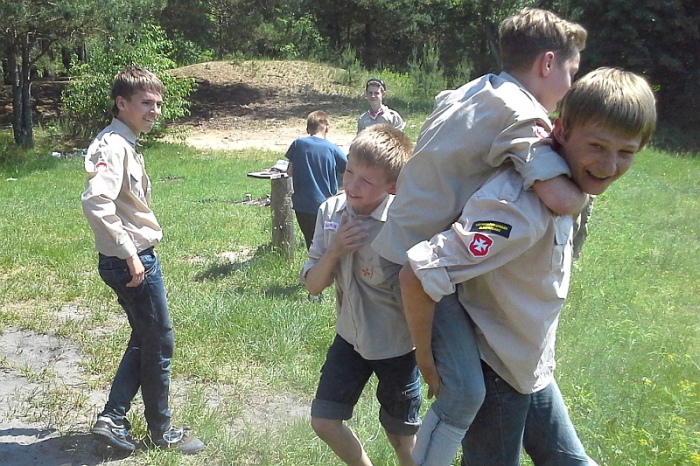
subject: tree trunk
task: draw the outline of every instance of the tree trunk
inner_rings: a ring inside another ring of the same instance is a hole
[[[24,148],[28,148],[33,147],[34,143],[33,136],[33,121],[31,101],[31,72],[30,49],[31,47],[28,34],[24,34],[22,41],[22,60],[20,84],[21,84],[21,124],[19,145]]]

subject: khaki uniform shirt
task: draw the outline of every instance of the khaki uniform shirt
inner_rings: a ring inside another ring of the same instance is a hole
[[[531,190],[524,191],[521,175],[511,167],[505,167],[467,202],[459,220],[451,229],[415,246],[408,251],[409,262],[429,295],[436,301],[457,290],[460,302],[474,321],[481,358],[521,394],[535,392],[545,387],[552,379],[555,366],[554,348],[556,331],[561,310],[568,292],[572,254],[573,216],[555,216]]]
[[[443,92],[438,96],[436,108],[423,126],[413,156],[402,170],[398,179],[396,200],[392,205],[387,222],[373,244],[378,253],[391,261],[403,264],[406,260],[405,251],[420,241],[427,240],[437,233],[445,230],[456,220],[469,197],[484,184],[501,164],[510,161],[521,174],[527,188],[537,180],[544,180],[570,173],[567,165],[551,147],[547,136],[552,128],[546,110],[508,73],[499,75],[487,75],[469,83],[456,90]]]
[[[398,112],[384,105],[383,105],[376,114],[373,115],[370,110],[369,110],[362,114],[358,120],[358,133],[368,127],[377,124],[388,124],[402,131],[405,129],[406,124]]]
[[[387,261],[378,256],[368,244],[341,258],[335,272],[336,308],[337,316],[336,333],[350,343],[363,358],[370,360],[386,359],[401,356],[413,350],[412,341],[402,309],[400,290],[398,280],[399,265]],[[347,206],[345,193],[328,198],[319,208],[314,238],[308,254],[309,258],[301,271],[301,281],[305,280],[306,274],[317,262],[331,243],[342,220],[343,214],[362,220],[364,226],[368,228],[370,239],[375,236],[386,219],[387,211],[393,199],[392,194],[368,216],[358,216]]]
[[[84,164],[88,176],[87,187],[81,197],[83,211],[94,233],[96,249],[99,253],[124,259],[155,245],[162,239],[162,231],[150,206],[151,196],[151,183],[146,173],[143,156],[136,151],[137,136],[122,122],[115,118],[93,141],[89,147]]]

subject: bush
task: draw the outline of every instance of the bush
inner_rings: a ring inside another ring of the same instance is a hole
[[[188,114],[189,103],[186,99],[194,88],[194,80],[173,77],[166,72],[175,67],[175,62],[168,58],[173,46],[166,38],[165,34],[158,26],[150,26],[143,33],[124,44],[115,44],[109,41],[104,48],[91,51],[90,59],[87,63],[74,65],[70,71],[70,80],[63,94],[63,125],[73,135],[79,137],[94,135],[110,121],[110,113],[113,103],[110,96],[113,78],[124,66],[135,65],[144,67],[158,76],[166,87],[161,121],[173,120]],[[163,133],[162,122],[158,122],[151,134],[155,135]]]

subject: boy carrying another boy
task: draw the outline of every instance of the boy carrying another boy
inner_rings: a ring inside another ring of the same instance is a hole
[[[580,52],[585,46],[586,32],[580,25],[569,22],[545,10],[527,8],[503,21],[499,29],[502,73],[483,76],[453,91],[447,91],[438,95],[436,108],[423,126],[414,153],[398,179],[396,201],[392,204],[386,223],[372,245],[381,256],[397,264],[403,264],[407,261],[406,250],[448,228],[459,216],[467,200],[503,165],[513,166],[520,174],[525,188],[532,188],[549,208],[559,214],[579,213],[586,201],[586,196],[567,177],[569,169],[563,159],[553,150],[547,137],[552,128],[548,115],[570,87],[573,77],[579,68]],[[441,352],[435,359],[436,366],[421,364],[424,378],[429,386],[429,397],[436,396],[419,431],[414,455],[422,465],[451,465],[462,439],[484,399],[484,381],[475,340],[465,340],[466,355]],[[457,327],[472,328],[454,293],[445,297],[437,305],[437,313]],[[481,228],[501,228],[486,221]]]
[[[85,168],[88,174],[87,187],[81,197],[83,212],[94,233],[99,259],[98,269],[102,280],[114,290],[131,326],[131,336],[113,381],[108,400],[91,431],[97,439],[116,449],[134,451],[135,445],[129,434],[130,424],[126,416],[140,387],[142,393],[149,445],[164,448],[174,448],[185,454],[199,453],[205,446],[202,441],[188,434],[189,427],[171,427],[171,415],[168,407],[171,362],[174,350],[174,340],[160,264],[153,248],[162,240],[162,230],[151,208],[151,182],[145,170],[144,158],[136,149],[139,134],[150,132],[161,113],[164,88],[162,82],[152,73],[135,65],[123,69],[115,77],[111,94],[114,101],[112,123],[98,134],[89,147],[85,160]]]
[[[309,251],[309,259],[302,269],[301,278],[311,295],[316,295],[335,282],[337,322],[335,339],[328,351],[311,409],[311,423],[314,430],[346,464],[367,466],[372,464],[357,437],[343,421],[351,418],[355,406],[370,376],[375,373],[378,378],[377,397],[381,405],[380,420],[402,466],[413,465],[410,453],[415,442],[415,434],[420,424],[421,386],[410,335],[401,305],[398,283],[399,266],[383,259],[372,250],[370,243],[384,223],[393,195],[398,174],[411,155],[412,143],[402,132],[388,125],[374,125],[358,134],[351,144],[344,179],[345,192],[329,198],[320,206],[313,243]]]
[[[366,82],[365,96],[370,105],[370,109],[361,115],[358,120],[358,133],[370,126],[377,124],[388,124],[402,131],[404,130],[406,124],[398,112],[383,104],[383,100],[386,96],[386,84],[381,79],[375,78],[371,78]]]
[[[532,458],[538,465],[581,466],[589,463],[572,427],[566,429],[568,438],[557,438],[547,432],[565,433],[556,422],[570,423],[566,409],[553,377],[555,336],[560,314],[568,291],[571,264],[574,216],[554,214],[534,192],[523,187],[522,176],[512,166],[504,165],[466,202],[460,218],[450,229],[416,245],[408,251],[409,264],[402,269],[400,278],[406,314],[415,344],[418,364],[429,372],[436,366],[430,359],[443,357],[438,352],[464,354],[471,349],[462,347],[463,339],[471,340],[473,330],[467,326],[455,329],[455,322],[444,320],[434,308],[437,301],[457,291],[459,302],[473,322],[486,384],[486,398],[463,441],[463,466],[515,466],[519,464],[521,442],[530,422],[542,435],[531,443],[541,442]],[[564,98],[553,131],[553,145],[568,165],[573,182],[585,193],[598,196],[630,168],[634,155],[645,146],[655,129],[656,113],[653,92],[644,79],[632,73],[610,68],[602,68],[580,78]],[[559,412],[540,417],[536,410]],[[574,451],[557,451],[573,445]]]

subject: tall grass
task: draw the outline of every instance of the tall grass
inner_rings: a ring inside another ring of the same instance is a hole
[[[306,252],[298,230],[296,257],[290,263],[270,251],[270,209],[237,203],[250,193],[255,200],[269,194],[269,182],[245,177],[247,172],[272,165],[279,154],[260,151],[224,152],[198,151],[179,145],[157,144],[145,150],[147,167],[153,183],[154,208],[166,234],[159,248],[176,334],[174,385],[182,392],[174,404],[175,416],[193,425],[210,446],[205,453],[192,460],[165,452],[138,453],[129,464],[336,465],[340,463],[303,419],[266,431],[263,426],[234,424],[249,408],[253,395],[289,394],[307,403],[313,396],[318,373],[333,335],[334,315],[332,293],[321,303],[309,302],[297,279]],[[570,297],[563,314],[558,345],[558,379],[581,437],[589,452],[601,465],[700,465],[700,387],[698,313],[700,306],[700,223],[696,218],[700,210],[700,159],[649,150],[639,155],[633,170],[596,201],[589,240],[575,269]],[[92,235],[80,211],[79,196],[85,185],[81,158],[55,159],[42,147],[0,167],[0,329],[15,327],[58,333],[82,345],[90,388],[105,388],[117,365],[129,331],[115,298],[98,277]],[[395,464],[392,451],[380,428],[373,381],[359,403],[351,423],[376,464]],[[80,325],[67,324],[57,316],[67,304],[73,307]],[[142,417],[134,415],[135,433],[144,433]],[[70,402],[79,410],[74,399],[55,402],[55,410]]]

